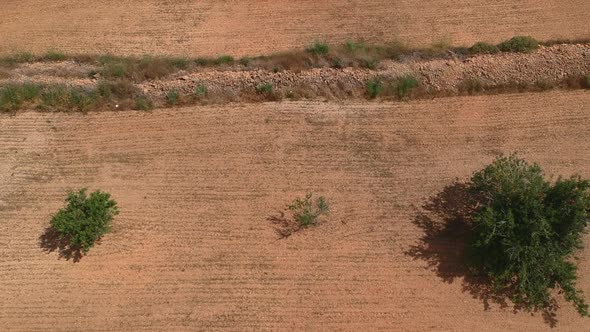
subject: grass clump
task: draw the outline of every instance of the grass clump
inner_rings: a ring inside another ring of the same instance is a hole
[[[194,93],[195,97],[199,98],[199,99],[203,98],[207,96],[209,92],[207,86],[203,84],[199,84],[195,89]]]
[[[582,87],[586,89],[590,89],[590,75],[585,75],[582,80]]]
[[[171,106],[178,104],[180,97],[180,95],[178,91],[176,90],[170,90],[165,94],[166,103]]]
[[[291,211],[300,228],[303,228],[319,224],[321,216],[329,214],[329,207],[324,197],[320,196],[316,201],[312,200],[313,193],[307,193],[305,198],[297,198],[286,208]]]
[[[135,103],[134,108],[135,110],[148,111],[154,108],[153,102],[148,96],[144,95],[140,95],[135,98]]]
[[[469,53],[472,54],[494,54],[500,52],[500,50],[497,46],[484,42],[478,42],[469,48]]]
[[[36,58],[32,53],[28,52],[18,52],[18,53],[0,58],[0,63],[11,65],[13,65],[19,63],[24,63],[33,62],[37,59]]]
[[[105,234],[111,230],[111,223],[114,216],[118,214],[117,203],[111,199],[110,194],[104,192],[98,191],[92,193],[88,196],[85,189],[82,189],[78,192],[69,192],[66,199],[66,206],[55,214],[52,218],[50,222],[51,227],[56,231],[60,238],[67,241],[70,248],[76,250],[80,250],[85,253]]]
[[[353,53],[359,51],[364,51],[366,47],[364,41],[359,41],[357,42],[352,40],[348,40],[344,42],[344,47],[348,52]]]
[[[483,92],[484,88],[482,83],[480,80],[476,79],[468,79],[461,82],[458,86],[458,91],[461,93],[466,93],[470,95],[472,95]]]
[[[372,58],[364,59],[361,61],[362,67],[373,70],[377,69],[377,68],[379,64],[379,60],[377,58],[371,57]]]
[[[419,84],[419,82],[414,76],[410,75],[407,75],[402,77],[397,80],[395,89],[397,96],[401,99],[402,99],[409,95]]]
[[[529,36],[516,36],[499,44],[498,47],[501,51],[506,52],[529,53],[539,48],[539,42],[535,39]]]
[[[216,60],[216,64],[219,65],[226,64],[230,64],[234,62],[234,58],[232,56],[228,55],[220,55]]]
[[[261,94],[265,94],[269,95],[273,93],[274,89],[273,84],[271,83],[267,83],[257,86],[256,91]]]
[[[328,54],[330,49],[328,44],[324,42],[316,42],[310,46],[306,49],[307,52],[316,55],[326,55]]]
[[[246,56],[239,58],[239,63],[243,66],[247,67],[251,62],[253,58]]]
[[[373,99],[381,95],[381,94],[383,90],[383,85],[380,79],[376,78],[369,79],[366,85],[367,95],[368,93],[369,98]]]
[[[50,61],[62,61],[66,59],[66,55],[64,53],[53,50],[49,50],[43,57],[43,59]]]

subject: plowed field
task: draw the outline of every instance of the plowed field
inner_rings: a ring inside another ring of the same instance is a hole
[[[550,328],[539,313],[532,315],[489,301],[489,308],[463,277],[457,254],[460,243],[451,233],[433,243],[423,243],[426,230],[417,225],[422,205],[456,178],[465,179],[500,152],[520,151],[523,157],[540,163],[551,174],[590,176],[590,92],[579,91],[441,99],[403,103],[336,104],[316,102],[278,103],[187,108],[143,113],[134,111],[80,114],[26,112],[0,116],[0,322],[1,331],[184,330],[387,330],[539,331]],[[62,205],[65,191],[83,186],[110,191],[121,207],[112,232],[77,263],[43,251],[38,242],[52,214]],[[327,196],[333,212],[324,224],[279,241],[268,218],[306,190]],[[590,321],[579,317],[570,305],[562,302],[557,324],[559,331],[590,331]],[[590,257],[586,251],[580,260],[580,287],[590,295]],[[427,258],[412,249],[426,244],[437,251]]]
[[[314,40],[340,42],[350,38],[360,38],[380,43],[398,40],[413,46],[429,46],[435,42],[446,41],[458,45],[468,45],[481,40],[495,42],[520,34],[530,35],[543,40],[557,38],[589,38],[590,2],[583,0],[455,0],[424,0],[420,1],[400,0],[348,0],[311,0],[289,1],[282,0],[230,1],[207,0],[203,1],[178,0],[174,1],[141,0],[129,1],[111,0],[93,1],[89,0],[73,1],[3,0],[0,9],[0,32],[0,53],[22,50],[45,52],[50,48],[70,53],[117,54],[166,54],[200,56],[228,53],[236,56],[264,54],[306,46]]]

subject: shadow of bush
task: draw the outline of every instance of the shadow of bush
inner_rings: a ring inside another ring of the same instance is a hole
[[[39,244],[42,249],[49,254],[57,251],[60,259],[72,260],[74,262],[79,262],[83,255],[80,247],[71,247],[67,238],[61,238],[58,232],[52,227],[47,227],[44,232],[39,238]]]

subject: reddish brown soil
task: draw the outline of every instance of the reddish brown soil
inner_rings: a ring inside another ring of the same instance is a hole
[[[458,253],[459,242],[451,235],[430,244],[436,249],[429,258],[434,265],[408,252],[422,243],[425,230],[415,224],[423,203],[457,178],[464,179],[500,152],[520,151],[523,156],[544,166],[548,174],[579,174],[590,178],[590,92],[579,91],[443,99],[383,104],[278,103],[200,107],[143,113],[133,111],[81,114],[23,112],[0,117],[0,325],[3,330],[114,330],[129,331],[152,330],[370,330],[531,331],[550,330],[543,318],[490,302],[488,310],[463,281]],[[84,186],[110,191],[122,208],[112,232],[77,263],[58,258],[58,252],[45,253],[37,243],[51,216],[62,204],[66,190]],[[333,211],[326,223],[279,241],[267,217],[308,190],[327,196]],[[590,329],[590,321],[579,317],[571,306],[560,301],[557,330],[581,331]],[[581,288],[590,295],[590,257],[586,251],[580,261]]]
[[[170,1],[142,0],[129,1],[111,0],[48,1],[28,0],[3,0],[0,10],[1,17],[0,24],[0,53],[21,50],[44,52],[53,48],[70,53],[165,54],[202,56],[227,53],[238,56],[263,54],[302,47],[315,40],[341,42],[349,38],[363,38],[373,42],[386,42],[399,40],[413,46],[429,46],[433,43],[444,41],[459,45],[469,45],[477,41],[498,42],[518,34],[532,35],[543,40],[557,38],[589,38],[590,1],[584,0],[495,0],[424,0],[420,1],[400,0],[348,0],[310,0],[288,1],[283,0],[195,1],[182,0]]]

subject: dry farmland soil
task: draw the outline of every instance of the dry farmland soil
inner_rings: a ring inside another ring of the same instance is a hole
[[[107,53],[131,55],[156,54],[198,56],[211,56],[228,53],[236,56],[264,54],[304,47],[315,40],[341,42],[350,38],[382,43],[397,40],[415,47],[424,47],[436,43],[450,43],[467,46],[477,41],[498,42],[516,35],[531,35],[541,40],[587,38],[589,30],[590,2],[586,0],[424,0],[419,1],[401,0],[321,0],[249,0],[226,1],[212,0],[193,1],[183,0],[170,1],[148,0],[121,1],[117,0],[42,1],[34,0],[3,0],[0,9],[0,53],[20,51],[44,52],[52,48],[65,52],[97,54]]]
[[[292,330],[519,331],[548,331],[550,327],[541,314],[518,311],[508,302],[506,308],[481,294],[462,268],[460,234],[450,233],[433,240],[424,225],[441,221],[421,206],[459,177],[461,181],[502,152],[519,151],[523,157],[541,164],[549,174],[590,176],[590,92],[579,90],[410,101],[406,103],[348,103],[292,102],[193,107],[151,112],[56,113],[20,112],[14,115],[0,114],[0,324],[3,331],[85,331]],[[109,191],[119,203],[122,212],[115,219],[114,230],[77,263],[59,258],[59,252],[44,252],[38,242],[52,214],[61,207],[66,190],[84,187]],[[267,218],[309,190],[327,197],[332,209],[325,223],[280,240]],[[590,331],[590,319],[580,318],[571,306],[560,299],[556,327],[563,331]],[[590,295],[590,256],[587,251],[580,255],[579,287]]]

